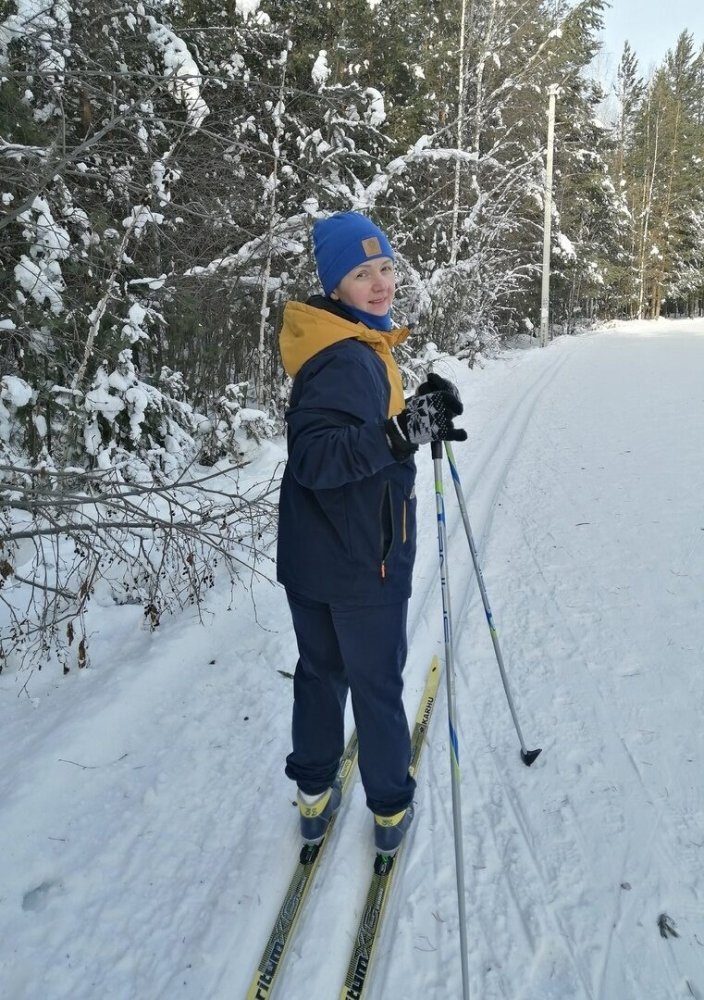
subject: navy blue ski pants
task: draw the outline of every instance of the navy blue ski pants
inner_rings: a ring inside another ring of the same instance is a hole
[[[380,815],[393,815],[407,807],[413,799],[415,782],[408,772],[411,751],[409,728],[402,700],[402,674],[407,652],[406,627],[407,601],[389,605],[354,607],[320,603],[287,591],[299,653],[294,678],[294,700],[292,730],[293,750],[287,759],[286,773],[304,793],[313,795],[324,791],[333,783],[344,747],[344,710],[349,690],[359,742],[359,766],[369,809]]]

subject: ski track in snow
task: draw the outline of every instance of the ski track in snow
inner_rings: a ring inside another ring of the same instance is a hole
[[[536,970],[536,982],[527,982],[521,997],[671,997],[692,995],[694,979],[701,978],[701,919],[695,911],[698,887],[679,875],[685,858],[687,871],[698,871],[696,851],[702,829],[700,800],[692,780],[696,766],[683,787],[688,814],[698,813],[689,850],[677,830],[683,823],[673,809],[672,783],[678,780],[678,769],[668,771],[662,789],[642,772],[654,762],[638,763],[614,707],[629,704],[623,694],[612,699],[611,673],[630,675],[621,665],[634,652],[618,641],[623,625],[615,615],[605,632],[606,645],[595,649],[591,630],[583,642],[563,595],[578,595],[585,562],[563,544],[555,544],[554,519],[580,501],[577,495],[551,509],[542,485],[533,497],[525,495],[526,477],[514,465],[543,469],[549,488],[560,488],[561,467],[552,458],[558,438],[539,415],[527,431],[521,457],[515,463],[516,441],[505,442],[497,461],[504,474],[494,494],[496,509],[507,508],[491,538],[514,532],[501,543],[514,569],[504,580],[504,602],[511,616],[508,650],[518,642],[530,653],[531,621],[539,623],[538,641],[553,640],[553,671],[541,670],[554,689],[553,704],[559,711],[539,728],[555,736],[527,778],[511,787],[511,757],[487,761],[485,748],[506,740],[489,732],[484,722],[501,717],[485,698],[480,710],[472,710],[491,687],[489,676],[470,688],[469,711],[460,728],[460,746],[469,738],[463,759],[471,764],[467,787],[485,789],[469,829],[487,831],[491,834],[479,840],[474,856],[483,857],[492,847],[500,875],[490,880],[490,895],[477,912],[510,911],[510,905],[497,905],[496,892],[507,892],[518,911],[495,964]],[[602,392],[584,378],[584,355],[594,345],[586,338],[569,355],[580,385],[569,383],[569,371],[549,380],[543,395],[560,396],[540,410],[553,420],[559,406],[583,405],[593,427],[594,415],[588,404],[604,394],[601,346],[595,371]],[[662,947],[654,927],[660,909],[688,913],[694,949],[684,962],[674,962],[676,948]],[[656,422],[672,397],[673,385],[665,380],[661,399],[642,398],[636,371],[632,399],[619,385],[617,402],[627,414],[632,408]],[[476,987],[480,996],[518,996],[515,978],[503,983],[490,962]],[[549,787],[560,792],[543,803],[543,817],[537,817],[527,790],[534,774],[545,780],[550,769]],[[599,574],[581,584],[585,607],[602,611]],[[546,570],[545,555],[550,541],[570,557],[558,575]],[[517,963],[505,959],[522,931],[536,960],[522,956]],[[607,851],[616,863],[603,886],[592,884]],[[459,662],[464,648],[470,663],[476,636],[458,636]],[[526,690],[540,665],[517,673],[518,691]],[[539,898],[546,904],[543,914],[522,910],[521,896],[530,898],[533,911]],[[652,366],[652,351],[667,349],[667,342],[652,342],[643,370]],[[606,448],[617,414],[608,414],[602,446]],[[606,520],[602,549],[611,548],[612,520]],[[701,409],[702,394],[694,373],[690,388]],[[614,348],[633,353],[633,342],[614,340]],[[547,958],[552,968],[547,982],[537,971]],[[486,863],[476,881],[479,890],[492,866]],[[484,735],[475,752],[471,745],[475,727]],[[572,434],[586,437],[572,411]],[[546,917],[548,935],[530,931]],[[570,676],[563,680],[555,668],[569,664]],[[533,842],[538,825],[552,834]],[[520,507],[513,499],[513,483],[520,483]],[[670,464],[681,462],[675,440]],[[620,488],[615,469],[611,469],[607,480]],[[601,796],[597,812],[586,796]],[[695,473],[701,482],[701,444]],[[666,357],[657,361],[659,374],[666,368]],[[679,466],[689,476],[693,461]],[[497,926],[490,925],[490,937],[496,942]],[[667,984],[663,985],[662,964],[667,966]],[[563,955],[553,954],[561,938]],[[691,488],[685,477],[678,489]],[[631,437],[634,429],[629,419],[626,430]],[[677,484],[665,491],[678,494]],[[526,879],[535,883],[526,893]]]
[[[704,323],[632,324],[584,337],[559,339],[544,351],[514,352],[476,372],[448,359],[436,369],[460,382],[470,440],[454,449],[514,699],[527,745],[544,747],[531,769],[522,765],[447,467],[444,478],[455,643],[471,988],[473,1000],[673,1000],[704,996],[704,822],[701,661],[704,650],[701,597],[704,580]],[[295,862],[297,818],[293,788],[281,773],[289,742],[290,680],[295,658],[283,592],[264,583],[255,588],[256,610],[244,592],[214,594],[205,626],[175,617],[150,637],[139,626],[139,608],[105,608],[92,647],[94,667],[60,682],[20,675],[0,675],[0,724],[6,735],[0,785],[0,823],[4,836],[0,901],[0,999],[5,1000],[159,1000],[222,1000],[243,997]],[[445,689],[443,682],[419,773],[418,810],[381,937],[369,999],[461,997]],[[370,822],[358,780],[340,818],[287,961],[281,1000],[335,1000],[341,984],[366,888],[372,853]],[[428,453],[419,460],[419,547],[411,611],[405,703],[413,718],[431,654],[443,652],[432,462]],[[249,474],[263,479],[282,454],[281,442],[269,446]],[[662,939],[656,922],[663,912],[675,922],[679,937]]]

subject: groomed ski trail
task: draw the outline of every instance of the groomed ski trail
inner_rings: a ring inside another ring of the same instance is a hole
[[[470,441],[454,449],[517,710],[528,746],[545,748],[532,768],[524,768],[499,675],[446,462],[444,475],[456,657],[472,1000],[687,1000],[704,998],[704,791],[701,595],[704,591],[704,391],[704,324],[647,324],[557,341],[544,351],[512,352],[480,371],[444,359],[435,368],[460,383]],[[243,996],[297,852],[297,818],[292,787],[281,774],[289,742],[293,638],[281,589],[258,583],[252,594],[212,592],[203,626],[185,616],[165,619],[154,636],[140,629],[141,609],[106,605],[90,644],[94,666],[69,678],[0,674],[0,725],[6,740],[0,806],[4,842],[0,918],[0,995],[3,1000],[146,1000],[226,1000]],[[382,932],[371,1000],[402,996],[444,1000],[461,994],[444,682],[420,774],[417,818]],[[328,1000],[340,987],[367,879],[372,848],[370,818],[357,780],[288,963],[285,1000]],[[412,718],[431,654],[443,655],[432,464],[429,454],[419,459],[419,547],[411,612],[405,699]],[[267,481],[284,454],[283,442],[270,442],[242,476]],[[661,938],[657,923],[662,914],[675,924],[679,938]]]
[[[701,944],[704,926],[695,902],[702,887],[702,861],[692,854],[703,841],[702,795],[691,779],[684,789],[683,817],[674,816],[668,788],[645,783],[620,714],[625,696],[615,702],[602,682],[611,672],[628,678],[629,649],[618,641],[618,619],[611,622],[601,649],[588,649],[569,610],[570,582],[576,579],[594,616],[604,613],[604,583],[551,529],[541,493],[561,489],[556,430],[548,424],[561,409],[577,455],[581,438],[588,442],[596,403],[605,410],[604,428],[618,425],[618,407],[642,406],[644,455],[652,422],[671,402],[653,354],[658,345],[675,370],[676,342],[626,335],[600,334],[610,338],[614,351],[628,352],[630,374],[641,395],[625,393],[620,367],[612,384],[603,368],[603,346],[591,337],[552,345],[566,363],[553,363],[536,385],[537,393],[522,393],[535,417],[518,431],[522,413],[519,405],[507,437],[486,439],[484,448],[495,460],[491,485],[475,481],[456,450],[474,531],[490,545],[479,544],[479,553],[526,741],[546,748],[530,772],[522,766],[476,588],[453,573],[457,549],[464,541],[461,526],[453,532],[450,553],[460,704],[459,740],[462,768],[469,917],[478,948],[470,957],[474,992],[483,999],[667,1000],[695,995],[703,979]],[[428,977],[417,982],[427,996],[439,996],[446,970],[459,968],[451,876],[452,844],[436,831],[451,829],[449,802],[432,795],[434,922],[443,931],[432,935],[417,922],[413,957],[419,966],[428,955]],[[384,983],[389,995],[400,989],[410,950],[400,948],[397,936]],[[679,939],[661,940],[656,923],[659,912],[672,910],[690,924]],[[681,490],[691,494],[690,475],[702,477],[701,444],[694,442]],[[547,561],[556,544],[573,568],[565,587]],[[436,789],[446,784],[444,751],[429,760],[429,781]],[[416,883],[405,886],[411,900],[422,897],[427,868],[419,863]],[[702,394],[694,371],[690,381],[692,412],[702,414]],[[554,695],[546,704],[531,697],[537,681]],[[703,755],[693,747],[690,768],[693,781]],[[598,795],[607,806],[593,813],[588,799]],[[490,559],[495,548],[506,564],[503,574]],[[613,545],[608,517],[603,523],[605,546]],[[612,468],[605,477],[619,494],[619,479]],[[588,527],[576,514],[572,528]],[[540,502],[532,506],[526,483]],[[672,474],[683,468],[676,457]],[[667,769],[670,782],[680,771]],[[515,982],[517,967],[527,971]]]

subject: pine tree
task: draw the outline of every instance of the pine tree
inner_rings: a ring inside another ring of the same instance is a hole
[[[701,117],[701,53],[695,53],[691,34],[684,32],[650,82],[636,121],[629,160],[631,197],[637,226],[636,253],[638,304],[638,316],[658,317],[666,296],[675,299],[689,299],[702,286],[696,277],[699,259],[698,239],[701,210],[702,175],[700,153],[702,140]]]

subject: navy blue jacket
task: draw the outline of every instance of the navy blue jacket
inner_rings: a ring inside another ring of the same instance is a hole
[[[286,306],[280,345],[285,367],[295,377],[287,417],[288,458],[280,491],[277,578],[289,590],[322,603],[358,606],[396,602],[409,598],[416,541],[415,465],[412,458],[400,463],[393,458],[384,430],[385,419],[404,408],[401,380],[389,347],[407,336],[407,330],[386,334],[352,321],[320,299],[322,305],[290,303]]]

